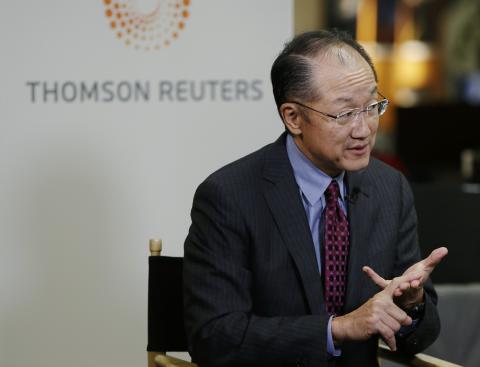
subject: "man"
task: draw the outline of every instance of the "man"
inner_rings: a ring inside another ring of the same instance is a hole
[[[435,341],[440,328],[436,305],[437,298],[428,276],[447,251],[441,247],[421,262],[417,241],[416,218],[412,195],[405,178],[397,171],[370,157],[380,117],[389,102],[377,90],[376,73],[369,57],[360,45],[341,32],[319,31],[300,35],[288,44],[273,64],[271,75],[277,108],[287,131],[275,142],[215,172],[199,186],[193,202],[191,227],[185,243],[184,274],[185,322],[193,360],[204,366],[375,366],[378,337],[383,338],[392,349],[404,353],[416,353]]]

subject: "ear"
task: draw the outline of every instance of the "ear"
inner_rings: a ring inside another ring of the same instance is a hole
[[[301,127],[303,120],[303,116],[298,109],[298,106],[292,103],[288,103],[288,102],[281,105],[279,110],[284,124],[286,128],[293,136],[297,136],[301,134]]]

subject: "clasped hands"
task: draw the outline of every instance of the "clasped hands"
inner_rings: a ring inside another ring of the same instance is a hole
[[[392,351],[396,351],[396,342],[395,335],[401,327],[411,325],[412,320],[403,309],[407,308],[422,302],[424,295],[423,286],[436,266],[448,253],[447,247],[436,248],[428,257],[409,267],[402,275],[391,280],[384,279],[368,266],[364,266],[363,270],[382,290],[357,309],[345,315],[333,318],[332,331],[335,345],[339,346],[345,340],[366,340],[376,334],[380,335]]]

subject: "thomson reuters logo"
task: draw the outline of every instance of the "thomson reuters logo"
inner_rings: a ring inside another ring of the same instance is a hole
[[[105,7],[105,15],[109,22],[109,26],[115,34],[116,38],[127,46],[146,51],[155,50],[159,50],[168,46],[179,37],[181,31],[185,29],[187,21],[190,15],[189,9],[191,0],[156,0],[146,1],[126,0],[122,1],[110,0],[102,0]]]

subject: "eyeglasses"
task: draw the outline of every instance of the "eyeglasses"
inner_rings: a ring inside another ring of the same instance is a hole
[[[325,113],[308,106],[297,101],[291,101],[288,103],[293,103],[305,108],[311,110],[331,119],[335,121],[339,125],[343,126],[351,122],[356,120],[361,113],[365,113],[366,118],[371,119],[375,119],[384,114],[388,106],[389,102],[382,94],[378,93],[383,99],[371,104],[364,108],[357,108],[346,111],[336,115]]]

